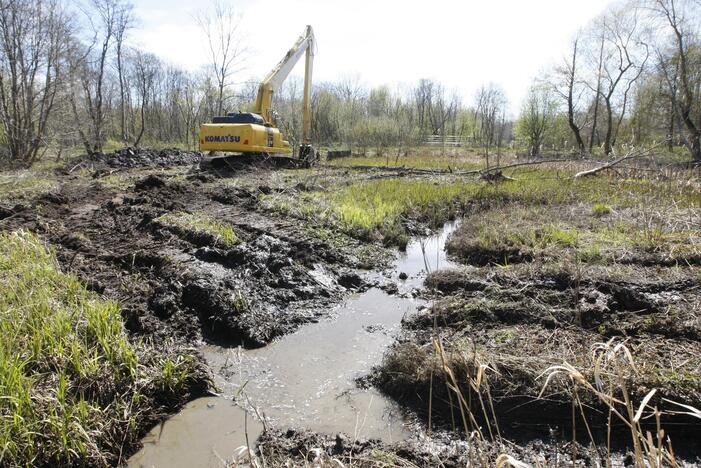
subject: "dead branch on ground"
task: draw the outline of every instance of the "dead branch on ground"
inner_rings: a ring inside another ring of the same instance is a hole
[[[597,167],[596,168],[578,172],[571,178],[576,179],[592,176],[600,172],[611,168],[624,161],[635,159],[647,156],[654,149],[658,147],[661,144],[659,143],[648,148],[633,150],[619,158]]]

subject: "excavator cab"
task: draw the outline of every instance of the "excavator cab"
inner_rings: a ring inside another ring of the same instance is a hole
[[[302,55],[306,53],[303,105],[303,116],[302,137],[297,159],[306,166],[313,164],[316,160],[316,153],[311,144],[311,115],[310,110],[311,80],[315,40],[311,26],[307,26],[305,32],[277,65],[260,84],[256,99],[255,112],[242,112],[228,113],[224,116],[213,117],[212,122],[200,125],[199,140],[200,151],[208,153],[204,164],[210,164],[214,159],[227,158],[238,155],[259,156],[283,156],[292,154],[290,143],[283,136],[273,120],[274,112],[271,108],[273,94],[280,86]]]

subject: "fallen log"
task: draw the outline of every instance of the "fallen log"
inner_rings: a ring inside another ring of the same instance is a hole
[[[574,175],[572,179],[576,179],[584,177],[592,176],[604,170],[609,169],[622,162],[628,160],[636,158],[641,157],[641,155],[635,155],[633,156],[624,156],[601,166],[591,169],[579,172]]]
[[[639,150],[634,150],[610,162],[592,169],[582,171],[575,174],[572,178],[575,179],[592,176],[600,172],[613,167],[621,163],[621,162],[646,156],[654,149],[658,147],[661,144],[659,143],[651,147]]]

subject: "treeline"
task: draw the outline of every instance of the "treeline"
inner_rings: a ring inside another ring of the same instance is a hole
[[[391,89],[387,86],[365,88],[358,77],[350,77],[331,83],[321,83],[315,86],[312,95],[312,129],[315,141],[325,145],[339,145],[364,154],[370,152],[379,155],[386,155],[391,151],[396,156],[402,155],[410,148],[425,142],[429,136],[438,136],[432,141],[440,146],[448,136],[467,145],[483,147],[487,157],[494,148],[498,148],[511,139],[511,123],[507,118],[508,104],[504,92],[494,84],[482,87],[477,94],[478,100],[475,107],[464,104],[456,92],[448,92],[442,84],[433,80],[423,79],[414,85]],[[281,117],[278,122],[288,135],[298,135],[301,129],[301,101],[302,81],[293,79],[284,85],[275,98],[276,107]]]
[[[701,6],[698,0],[637,0],[616,3],[574,36],[569,53],[560,64],[547,68],[534,82],[515,119],[509,112],[510,106],[504,91],[497,84],[485,84],[468,100],[434,80],[425,79],[408,86],[367,88],[358,76],[329,83],[314,83],[312,102],[312,132],[315,144],[397,156],[428,139],[439,144],[448,140],[482,148],[487,159],[508,145],[536,157],[545,149],[585,154],[598,153],[609,155],[633,146],[662,142],[671,150],[684,146],[693,160],[701,160],[701,39],[699,33]],[[47,153],[79,148],[88,153],[101,152],[107,144],[130,145],[176,145],[197,149],[199,124],[228,111],[249,110],[257,92],[257,82],[238,84],[246,52],[238,17],[230,4],[216,3],[197,19],[209,47],[211,64],[196,72],[183,70],[129,44],[136,22],[132,5],[125,0],[91,0],[80,9],[67,0],[0,0],[0,83],[1,157],[22,165],[30,165]],[[301,130],[301,80],[289,79],[274,97],[278,124],[294,145]]]
[[[701,162],[701,37],[701,3],[697,0],[637,0],[616,3],[576,34],[570,45],[570,53],[561,63],[547,71],[532,87],[523,105],[517,128],[532,154],[536,154],[547,136],[564,128],[568,130],[563,136],[577,153],[586,154],[598,150],[609,156],[619,147],[646,145],[663,142],[671,152],[675,146],[684,146],[693,160]]]

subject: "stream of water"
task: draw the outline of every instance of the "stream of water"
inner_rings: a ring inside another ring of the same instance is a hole
[[[427,271],[453,266],[446,256],[444,248],[447,237],[457,228],[457,222],[447,223],[437,235],[411,240],[405,253],[400,254],[388,278],[399,285],[399,294],[390,295],[377,288],[350,296],[328,319],[308,325],[261,348],[249,350],[205,346],[202,350],[214,374],[222,396],[197,399],[190,403],[179,413],[153,429],[143,440],[144,447],[128,461],[130,467],[167,467],[220,466],[239,447],[253,444],[263,428],[260,418],[264,418],[268,424],[281,428],[294,427],[332,434],[342,432],[357,438],[380,438],[388,442],[407,439],[416,435],[416,426],[394,402],[373,389],[359,389],[355,379],[368,374],[372,367],[380,363],[383,355],[398,333],[402,317],[415,311],[424,302],[412,297],[411,291],[421,286]],[[404,272],[409,278],[400,281],[399,274]]]

